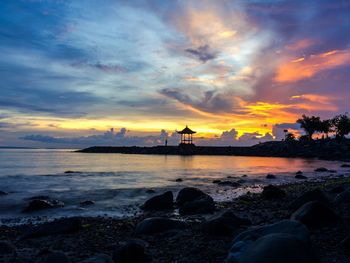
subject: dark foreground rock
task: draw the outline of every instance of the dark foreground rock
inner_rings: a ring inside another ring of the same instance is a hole
[[[155,210],[172,209],[173,207],[173,193],[170,191],[168,191],[162,194],[158,195],[157,195],[153,197],[146,201],[142,207],[142,209],[147,210]]]
[[[262,197],[266,199],[279,199],[285,197],[286,195],[285,191],[276,186],[272,185],[269,185],[264,187],[262,193]]]
[[[207,194],[200,190],[196,188],[192,187],[187,187],[182,189],[181,189],[178,194],[176,199],[176,203],[180,206],[185,203],[191,201],[192,201],[200,197],[207,196]]]
[[[80,230],[82,226],[81,221],[79,218],[67,218],[65,219],[61,219],[51,222],[35,226],[26,231],[21,237],[22,241],[24,239],[34,238],[44,236],[75,233]]]
[[[42,210],[56,208],[63,207],[64,205],[64,203],[60,201],[51,199],[35,199],[31,201],[30,201],[28,205],[21,211],[24,213],[28,213]]]
[[[0,255],[13,254],[16,250],[15,246],[11,243],[7,241],[0,241]]]
[[[296,174],[295,177],[297,179],[307,179],[307,177],[302,174]]]
[[[243,226],[247,226],[251,224],[251,221],[248,219],[241,218],[236,215],[235,214],[232,210],[228,210],[218,215],[212,217],[202,224],[202,230],[206,233],[210,235],[219,236],[230,236],[236,231]]]
[[[86,201],[81,201],[80,204],[82,206],[88,206],[93,205],[96,203],[94,201],[90,200],[84,200]]]
[[[329,202],[329,200],[325,192],[318,188],[315,189],[310,191],[308,191],[301,195],[296,199],[294,201],[290,203],[289,208],[292,209],[297,209],[306,203],[312,201],[319,201],[323,203],[328,204]]]
[[[241,185],[240,183],[232,181],[223,181],[216,183],[220,186],[225,186],[236,187],[240,187]]]
[[[317,168],[313,171],[318,172],[326,172],[329,170],[327,168],[321,167],[319,168]]]
[[[79,262],[80,263],[115,263],[112,258],[108,255],[104,254],[98,254]]]
[[[147,218],[142,221],[136,226],[135,233],[137,235],[145,235],[152,234],[169,231],[174,230],[183,229],[187,226],[184,222],[177,220],[167,218],[163,217],[154,217],[150,218]]]
[[[148,262],[152,260],[151,256],[145,253],[145,248],[143,242],[140,242],[137,240],[133,241],[130,241],[126,244],[115,250],[113,254],[113,258],[114,262],[121,263],[128,263],[132,262],[135,263]]]
[[[276,176],[273,174],[267,174],[266,177],[266,179],[276,179]]]
[[[312,249],[308,242],[306,243],[297,238],[295,235],[278,233],[276,234],[271,234],[264,236],[260,238],[254,242],[239,256],[237,261],[233,259],[228,258],[227,263],[254,263],[252,262],[261,263],[318,263],[319,261],[314,254]]]
[[[69,263],[71,262],[67,256],[64,253],[60,252],[54,252],[43,255],[42,255],[38,261],[37,259],[37,263]]]
[[[203,196],[199,197],[198,198],[192,201],[187,202],[180,206],[179,211],[180,215],[186,215],[201,214],[212,213],[215,209],[215,203],[213,199],[213,198],[208,195]]]
[[[264,249],[258,249],[259,253],[255,255],[254,252],[254,247],[261,245],[260,241],[257,240],[263,237],[274,234],[281,234],[284,236],[294,236],[293,240],[297,239],[301,242],[307,244],[310,242],[309,236],[309,232],[306,226],[297,221],[291,220],[283,220],[276,223],[259,227],[253,227],[243,232],[236,237],[233,242],[233,245],[230,250],[227,262],[276,262],[274,261],[268,261],[268,260],[272,260],[270,256],[266,259],[260,258],[262,252],[270,250],[265,250],[271,245],[263,245]],[[249,260],[248,255],[250,254],[255,256],[249,259],[256,259],[267,260],[267,261],[246,261]],[[267,244],[271,243],[268,240]],[[243,257],[242,261],[239,260]],[[278,262],[284,262],[282,261],[275,261]],[[265,244],[266,241],[262,242]],[[287,245],[289,243],[286,241]]]
[[[336,222],[339,218],[335,212],[326,205],[318,201],[313,201],[305,204],[292,214],[291,219],[300,221],[301,222],[307,226],[311,228],[313,228],[322,227],[332,223]]]

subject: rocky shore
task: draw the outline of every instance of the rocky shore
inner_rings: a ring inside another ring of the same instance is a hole
[[[30,224],[12,227],[0,226],[0,262],[153,262],[277,262],[350,262],[350,178],[341,177],[339,178],[329,178],[322,181],[304,181],[282,186],[266,186],[260,194],[249,193],[229,202],[215,203],[209,195],[195,188],[183,188],[176,196],[173,192],[158,193],[141,205],[144,212],[139,216],[127,219],[117,219],[101,217],[93,218],[66,218],[38,225]]]

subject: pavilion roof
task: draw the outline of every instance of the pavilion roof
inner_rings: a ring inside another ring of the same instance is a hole
[[[183,130],[177,132],[180,134],[192,134],[197,133],[186,126]]]

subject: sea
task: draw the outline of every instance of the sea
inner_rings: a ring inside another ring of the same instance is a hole
[[[9,194],[0,196],[0,224],[12,225],[40,221],[47,221],[57,218],[71,216],[97,216],[123,218],[137,215],[140,211],[139,207],[146,200],[154,195],[170,190],[176,195],[181,188],[189,186],[198,188],[208,193],[217,201],[229,201],[248,192],[260,192],[263,186],[269,184],[283,184],[302,181],[295,178],[295,172],[300,171],[311,180],[322,180],[327,177],[350,176],[350,168],[341,168],[341,162],[312,159],[264,157],[216,156],[190,156],[158,155],[79,153],[71,149],[0,149],[0,190]],[[23,208],[29,203],[29,199],[36,196],[46,196],[64,202],[64,207],[39,211],[31,213],[22,213]],[[212,183],[215,180],[240,182],[241,187],[222,186]],[[337,172],[315,172],[314,169],[324,167]],[[95,204],[88,206],[81,206],[80,201],[93,200]],[[277,179],[266,179],[266,174],[274,174]]]

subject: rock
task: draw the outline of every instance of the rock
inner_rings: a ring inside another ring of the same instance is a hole
[[[335,198],[335,203],[340,204],[345,203],[350,204],[350,190],[346,190],[338,194]]]
[[[319,201],[324,203],[327,204],[329,203],[329,200],[327,196],[323,191],[318,188],[315,189],[310,191],[309,191],[303,194],[293,201],[289,206],[290,209],[297,209],[306,203],[312,201]]]
[[[295,177],[297,179],[307,179],[307,177],[301,174],[296,174]]]
[[[215,209],[215,203],[211,197],[209,195],[205,195],[205,196],[200,197],[192,201],[187,202],[181,206],[180,205],[179,211],[180,215],[186,215],[201,214],[212,213]]]
[[[113,258],[114,262],[121,263],[127,263],[131,262],[135,263],[140,262],[148,262],[152,260],[151,256],[145,253],[145,249],[143,244],[140,242],[135,241],[131,241],[117,249],[113,252]]]
[[[8,195],[8,193],[4,191],[1,191],[0,189],[0,196]]]
[[[82,228],[82,224],[80,219],[78,218],[65,218],[63,219],[59,219],[52,222],[50,222],[39,225],[34,226],[25,232],[20,238],[21,240],[26,239],[52,235],[67,234],[77,232]]]
[[[63,172],[66,174],[78,173],[82,173],[78,171],[66,170],[68,171]]]
[[[262,197],[265,199],[279,199],[285,197],[286,195],[285,191],[276,186],[273,185],[269,185],[264,187],[262,193]]]
[[[272,224],[259,227],[253,227],[243,232],[236,237],[233,242],[233,246],[231,247],[228,259],[228,262],[236,262],[237,258],[241,256],[252,244],[260,238],[268,235],[275,234],[280,234],[293,235],[299,240],[306,244],[310,242],[309,232],[306,226],[301,223],[297,221],[291,220],[283,220]],[[255,260],[251,262],[256,262]]]
[[[96,254],[98,255],[94,255],[94,256],[89,258],[82,261],[79,262],[81,263],[114,263],[113,259],[109,256],[105,254]]]
[[[329,192],[334,194],[338,194],[345,191],[346,189],[342,186],[338,186],[334,187],[330,189],[329,188]]]
[[[202,231],[210,235],[220,236],[231,235],[239,228],[243,226],[251,225],[251,221],[247,219],[239,218],[241,217],[236,216],[232,210],[228,210],[224,212],[209,219],[205,222],[202,225]]]
[[[135,230],[135,234],[138,235],[145,235],[157,233],[164,232],[177,229],[182,229],[186,226],[184,222],[177,220],[161,217],[153,217],[151,218],[147,218],[138,223]]]
[[[30,201],[28,205],[21,211],[24,213],[28,213],[46,209],[62,207],[64,206],[64,203],[60,201],[56,200],[50,200],[52,199],[47,200],[39,199],[35,199],[31,201]]]
[[[241,184],[237,182],[227,181],[221,181],[223,182],[219,182],[218,185],[221,186],[225,186],[236,187],[240,187],[241,185]]]
[[[340,242],[340,246],[342,246],[342,247],[347,249],[348,251],[350,248],[350,235],[348,235],[345,239]]]
[[[13,254],[16,250],[15,246],[9,242],[7,241],[1,240],[0,243],[0,255]]]
[[[157,192],[153,189],[148,189],[147,188],[146,193],[151,194]]]
[[[271,174],[267,174],[266,177],[266,179],[274,179],[277,177],[275,175]]]
[[[248,177],[246,176],[248,175],[244,174],[240,177]]]
[[[178,205],[181,205],[189,201],[192,201],[198,198],[198,197],[207,196],[207,194],[200,190],[196,188],[192,187],[187,187],[182,189],[181,189],[177,196],[176,201]]]
[[[33,196],[29,198],[25,199],[28,200],[38,200],[36,199],[41,200],[50,200],[51,198],[49,196],[45,195],[40,195],[36,196]]]
[[[321,167],[319,168],[317,168],[313,171],[318,172],[326,172],[329,170],[327,168]]]
[[[328,170],[329,173],[337,173],[337,171],[335,170]]]
[[[296,172],[296,175],[302,175],[303,173],[303,172],[299,170],[299,171]]]
[[[90,200],[84,200],[86,201],[81,201],[80,204],[82,206],[86,206],[93,205],[96,203],[94,201]]]
[[[227,261],[225,262],[231,263],[235,262],[240,263],[254,263],[252,262],[265,263],[318,263],[319,261],[314,254],[312,249],[309,243],[306,243],[299,239],[294,235],[282,233],[277,233],[264,236],[260,238],[253,243],[241,254],[235,257],[235,255],[231,253]]]
[[[39,263],[69,263],[71,262],[67,256],[64,253],[60,252],[53,252],[42,256],[38,261],[35,262]]]
[[[301,222],[310,228],[315,228],[325,226],[332,223],[337,221],[339,218],[335,212],[327,206],[324,204],[318,201],[312,201],[305,204],[292,214],[291,219],[296,220]]]
[[[221,180],[213,180],[212,183],[217,184],[221,182]]]
[[[158,195],[157,195],[147,200],[142,207],[142,209],[147,210],[158,210],[169,209],[173,208],[173,195],[171,191],[168,191],[162,194]]]
[[[178,178],[174,181],[178,182],[182,182],[184,180],[180,178]]]
[[[341,167],[344,168],[350,168],[350,164],[342,164]]]

